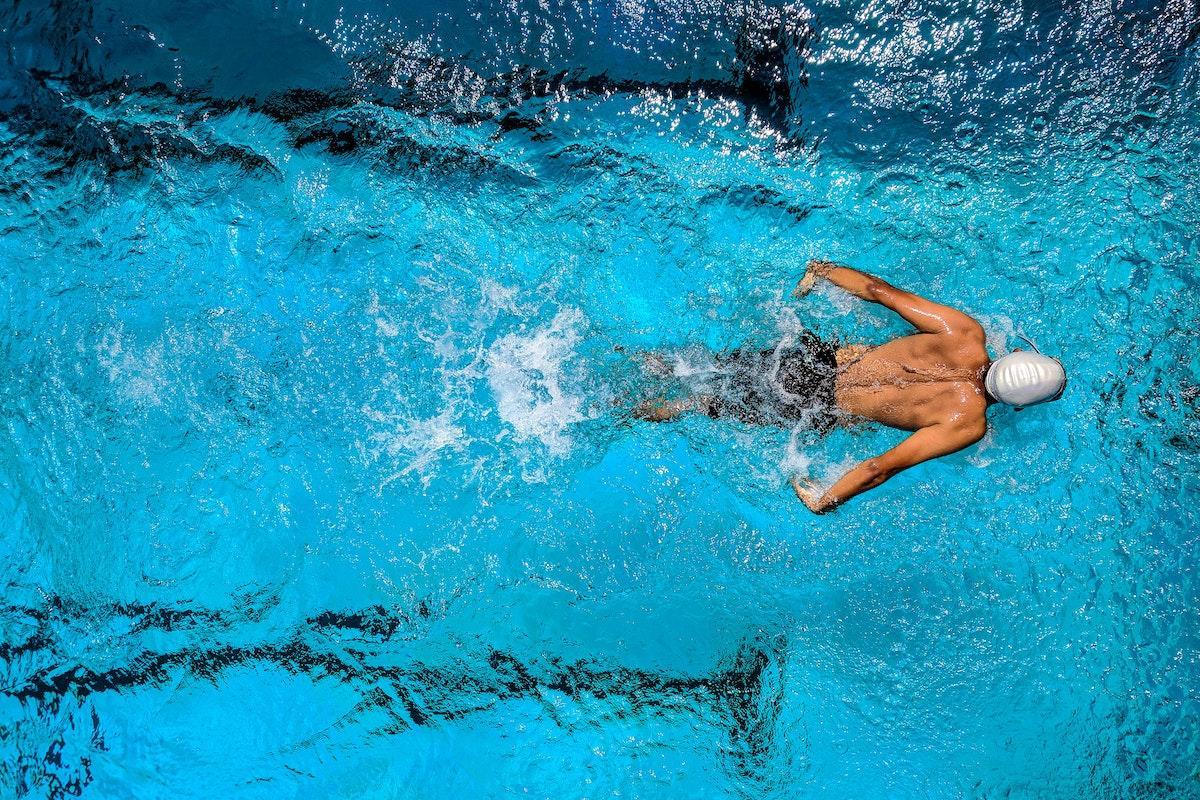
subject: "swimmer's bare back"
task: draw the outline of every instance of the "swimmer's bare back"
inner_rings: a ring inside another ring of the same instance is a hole
[[[918,331],[876,347],[856,345],[839,350],[835,396],[838,407],[855,417],[914,432],[899,445],[854,467],[823,493],[810,481],[794,476],[791,483],[798,497],[815,513],[824,513],[877,486],[913,465],[960,450],[979,441],[985,435],[987,399],[983,382],[989,363],[982,326],[967,314],[897,288],[876,277],[833,262],[812,260],[793,294],[801,298],[823,279],[862,299],[891,309]]]

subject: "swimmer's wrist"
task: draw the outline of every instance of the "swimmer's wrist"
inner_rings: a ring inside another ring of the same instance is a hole
[[[807,262],[804,273],[792,294],[796,297],[802,297],[808,294],[814,287],[817,280],[821,278],[826,278],[828,270],[834,265],[830,263],[815,259],[811,259]]]

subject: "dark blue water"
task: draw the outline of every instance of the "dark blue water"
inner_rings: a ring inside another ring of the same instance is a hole
[[[1200,11],[1188,3],[619,3],[17,2],[0,9],[0,261],[0,578],[0,796],[38,798],[631,798],[1196,798],[1200,689],[1196,574],[1200,367],[1196,354]],[[845,341],[883,342],[904,324],[830,289],[799,302],[788,296],[809,257],[840,259],[979,317],[998,355],[1026,334],[1068,366],[1065,399],[1021,412],[993,408],[989,436],[977,447],[908,472],[829,517],[809,515],[786,485],[797,470],[824,481],[900,440],[894,430],[786,431],[692,417],[670,426],[631,424],[624,410],[648,388],[630,353],[660,349],[685,380],[699,351],[770,345],[808,328]]]

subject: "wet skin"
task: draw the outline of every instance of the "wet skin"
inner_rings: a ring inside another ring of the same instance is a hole
[[[837,406],[852,415],[903,430],[915,431],[938,424],[981,420],[987,404],[984,399],[983,376],[990,361],[984,346],[982,332],[977,336],[968,332],[948,335],[921,333],[905,336],[876,347],[858,345],[841,348],[837,354],[839,370],[835,394]]]
[[[826,280],[864,300],[887,306],[919,331],[876,347],[853,346],[838,352],[839,371],[835,393],[837,406],[856,417],[914,432],[907,439],[883,454],[860,463],[823,493],[810,482],[793,477],[792,484],[797,496],[813,511],[821,514],[882,483],[910,466],[969,447],[985,436],[987,400],[983,382],[989,363],[982,326],[967,314],[897,288],[874,276],[827,261],[811,261],[795,292],[798,297],[807,294],[818,280]]]
[[[839,349],[835,399],[838,407],[856,419],[876,422],[913,433],[897,446],[854,467],[824,492],[809,480],[793,477],[792,485],[798,497],[815,513],[825,512],[881,484],[910,466],[963,449],[979,441],[987,431],[986,412],[988,401],[983,380],[990,363],[982,327],[969,315],[893,286],[876,277],[832,262],[812,260],[793,294],[800,298],[823,279],[861,298],[890,308],[918,330],[879,346],[855,345]],[[652,421],[668,421],[687,411],[704,411],[709,398],[695,397],[675,402],[648,401],[633,411],[637,416]]]

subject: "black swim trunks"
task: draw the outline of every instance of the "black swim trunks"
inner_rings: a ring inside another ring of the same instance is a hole
[[[718,357],[715,391],[705,411],[712,417],[729,415],[749,424],[787,426],[800,422],[823,433],[834,427],[840,419],[835,400],[835,389],[837,374],[836,345],[822,340],[811,332],[805,332],[794,346],[775,350],[756,351],[739,349]]]

